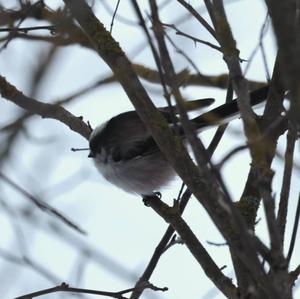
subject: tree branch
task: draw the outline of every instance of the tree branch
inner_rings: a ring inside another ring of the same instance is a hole
[[[156,197],[150,197],[145,199],[145,203],[153,209],[157,213],[176,230],[179,234],[184,243],[198,262],[202,267],[206,274],[226,297],[231,299],[238,298],[237,288],[232,284],[231,280],[223,274],[219,267],[217,266],[208,253],[186,223],[182,218],[179,213],[179,212],[176,200],[173,207],[170,207],[164,203]]]
[[[37,297],[48,294],[59,292],[65,292],[83,294],[91,294],[103,296],[112,298],[123,299],[127,299],[123,295],[131,292],[135,290],[135,288],[132,288],[116,292],[101,291],[89,289],[77,288],[69,287],[69,285],[65,283],[62,283],[61,285],[51,288],[46,289],[28,294],[14,298],[17,299],[27,299]],[[139,287],[145,289],[150,289],[156,291],[164,291],[162,292],[169,290],[166,288],[160,288],[148,283],[143,286]]]
[[[73,131],[88,139],[91,132],[88,125],[82,121],[82,117],[77,117],[72,114],[62,107],[57,105],[49,104],[40,102],[34,99],[27,97],[14,86],[9,83],[4,77],[0,75],[0,93],[2,97],[14,103],[18,106],[34,114],[40,115],[42,118],[46,118],[55,119],[63,123],[69,127]]]

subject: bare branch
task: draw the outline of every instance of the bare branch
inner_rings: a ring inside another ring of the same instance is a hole
[[[220,290],[223,294],[229,298],[238,298],[237,289],[232,283],[230,279],[223,274],[220,269],[215,263],[200,242],[196,237],[187,224],[182,218],[179,213],[177,204],[175,201],[173,207],[168,206],[156,197],[149,197],[145,199],[145,203],[149,206],[174,228],[179,234],[191,253],[202,267],[207,275],[215,284]]]
[[[177,0],[180,4],[186,8],[199,22],[202,26],[206,28],[209,33],[216,39],[217,39],[214,29],[210,26],[202,16],[189,4],[186,1],[182,0]]]
[[[90,294],[99,295],[112,298],[123,299],[127,299],[123,295],[130,293],[136,289],[132,288],[116,292],[101,291],[89,289],[77,288],[69,287],[69,285],[65,283],[63,283],[59,286],[57,286],[52,288],[46,289],[28,294],[17,297],[14,299],[25,299],[37,297],[48,294],[59,292],[80,293],[86,294]],[[149,289],[150,289],[154,291],[164,291],[162,292],[169,290],[166,288],[160,288],[148,283],[141,287],[138,288]]]
[[[50,25],[48,26],[42,26],[24,27],[18,27],[0,28],[0,32],[19,32],[26,33],[30,31],[43,30],[48,30],[52,33],[50,34],[54,34],[58,25]]]
[[[81,117],[76,117],[62,107],[57,105],[43,103],[36,100],[28,97],[21,93],[16,87],[12,85],[2,76],[0,76],[0,92],[3,98],[13,102],[20,107],[29,111],[32,113],[39,115],[43,118],[48,118],[55,119],[63,123],[68,126],[71,130],[76,132],[81,135],[88,140],[90,133],[90,129],[87,124],[83,122]]]
[[[113,26],[116,14],[117,14],[118,9],[120,2],[120,0],[118,0],[117,4],[116,5],[115,9],[113,13],[112,19],[110,27],[110,33],[112,33]]]
[[[200,43],[208,46],[222,53],[221,49],[220,47],[213,44],[207,41],[199,39],[195,37],[183,32],[177,28],[174,24],[170,24],[162,23],[163,26],[171,28],[175,30],[177,35],[183,36],[188,38],[192,40],[195,43]]]
[[[143,289],[138,289],[139,286],[145,284],[150,278],[155,269],[169,242],[171,238],[175,231],[175,229],[170,225],[167,229],[159,243],[156,247],[156,248],[147,266],[142,275],[137,282],[135,286],[137,289],[133,291],[130,297],[132,299],[136,299],[140,297],[143,291]],[[187,189],[182,196],[180,201],[179,208],[180,214],[182,214],[191,196],[191,192]]]
[[[281,238],[282,244],[284,241],[285,230],[288,205],[289,201],[290,187],[292,173],[293,165],[293,161],[294,151],[297,134],[292,126],[288,131],[287,138],[287,142],[285,156],[285,164],[280,197],[279,208],[277,217]]]
[[[300,61],[299,56],[300,48],[299,25],[299,2],[289,0],[285,1],[265,0],[271,17],[282,61],[281,65],[283,77],[285,79],[285,83],[291,94],[291,103],[288,114],[294,126],[299,130],[300,124],[300,93],[299,89],[300,77]]]
[[[299,222],[300,216],[300,194],[299,194],[297,207],[295,216],[293,230],[290,244],[287,257],[287,260],[290,261],[294,248],[295,243],[296,239]]]

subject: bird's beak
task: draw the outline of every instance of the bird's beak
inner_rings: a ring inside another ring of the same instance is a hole
[[[95,156],[91,151],[88,156],[88,158],[94,158]]]

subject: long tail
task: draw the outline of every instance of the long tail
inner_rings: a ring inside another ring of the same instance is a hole
[[[218,107],[200,115],[200,116],[196,117],[191,120],[196,126],[200,130],[211,126],[215,126],[220,124],[224,124],[228,122],[233,118],[239,116],[239,110],[237,102],[237,98],[232,101],[224,104]],[[259,104],[266,100],[268,94],[269,88],[268,85],[251,92],[250,91],[250,95],[251,107]]]

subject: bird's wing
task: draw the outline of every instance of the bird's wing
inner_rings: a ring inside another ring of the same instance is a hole
[[[130,111],[118,115],[109,121],[99,137],[102,139],[102,143],[106,144],[107,148],[111,150],[112,157],[115,162],[120,162],[118,161],[133,159],[140,156],[149,154],[159,150],[155,142],[150,133],[135,111]]]

